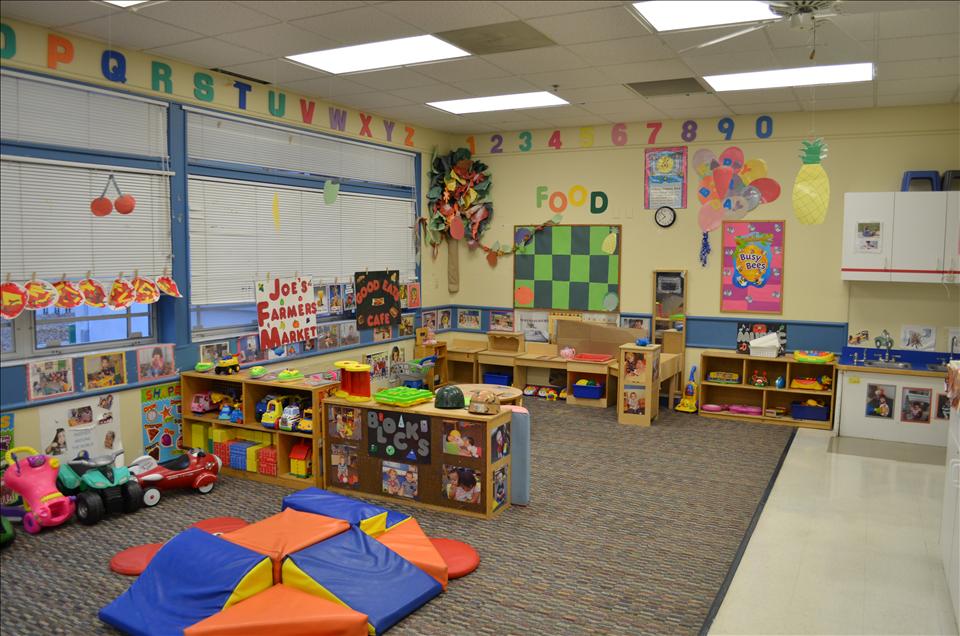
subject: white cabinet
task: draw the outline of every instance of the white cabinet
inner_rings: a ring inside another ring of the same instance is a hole
[[[890,265],[892,253],[892,239],[894,220],[895,192],[880,192],[878,193],[846,193],[844,199],[844,215],[842,272],[844,280],[891,281]]]
[[[918,282],[960,282],[960,245],[960,192],[890,192],[886,193],[845,193],[843,240],[842,280]]]
[[[955,618],[960,619],[960,410],[952,408],[947,448],[946,469],[940,539],[941,557],[945,571],[948,589],[952,600]]]

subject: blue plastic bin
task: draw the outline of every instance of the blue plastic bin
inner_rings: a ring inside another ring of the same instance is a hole
[[[512,385],[512,376],[508,374],[504,374],[491,372],[485,372],[483,375],[483,382],[486,384],[490,384],[508,386]]]
[[[575,398],[590,399],[598,399],[603,397],[604,385],[598,385],[594,386],[588,385],[581,385],[573,384],[573,394]]]
[[[795,419],[822,421],[827,421],[829,418],[829,408],[825,406],[810,406],[797,402],[791,403],[791,416]]]

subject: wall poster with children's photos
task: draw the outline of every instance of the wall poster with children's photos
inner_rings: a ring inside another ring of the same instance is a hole
[[[119,419],[115,415],[121,412],[121,393],[107,393],[41,406],[39,410],[41,452],[58,458],[62,461],[71,460],[85,452],[91,459],[119,452],[115,465],[120,466],[124,465],[122,442]]]
[[[336,322],[339,330],[339,337],[340,347],[344,347],[358,344],[360,342],[360,338],[356,323],[352,321]]]
[[[266,354],[260,349],[259,336],[255,334],[244,335],[237,338],[237,351],[240,364],[244,364],[261,361],[266,359]]]
[[[646,387],[642,385],[629,385],[625,384],[622,391],[623,407],[623,412],[628,414],[639,415],[646,415]]]
[[[318,332],[317,347],[318,351],[324,351],[338,348],[339,344],[339,331],[335,323],[323,323],[318,325]]]
[[[84,390],[88,391],[126,384],[126,356],[124,352],[112,352],[114,353],[97,354],[83,357],[85,387]]]
[[[479,459],[483,457],[483,446],[485,434],[485,425],[480,422],[469,422],[453,420],[443,420],[443,436],[444,442],[443,446],[445,454]]]
[[[339,406],[328,406],[329,435],[336,438],[350,440],[359,440],[362,438],[361,419],[361,412],[360,408]]]
[[[429,329],[433,331],[437,330],[437,310],[430,310],[428,311],[422,311],[420,315],[421,322],[421,326]]]
[[[205,343],[200,345],[200,361],[205,362],[216,363],[219,359],[230,356],[230,345],[228,341],[216,342]]]
[[[459,329],[479,331],[481,330],[481,311],[478,309],[457,309],[457,328]]]
[[[384,379],[388,377],[389,373],[389,358],[387,352],[382,351],[371,353],[365,356],[365,361],[370,367],[370,374],[372,379]]]
[[[491,462],[498,462],[502,459],[510,454],[511,435],[510,422],[496,428],[491,434],[490,450],[491,456]]]
[[[407,307],[413,309],[421,307],[421,295],[420,293],[421,287],[419,282],[412,282],[407,285]]]
[[[543,311],[517,310],[515,313],[517,330],[524,334],[526,342],[537,342],[544,343],[549,342],[550,338],[549,319],[549,312]]]
[[[367,438],[367,451],[370,456],[385,459],[395,459],[424,464],[431,464],[431,430],[429,417],[419,414],[369,409],[366,414]]]
[[[936,407],[934,413],[934,418],[940,420],[949,420],[951,411],[950,400],[947,393],[938,393],[936,396]]]
[[[360,486],[358,447],[345,444],[331,444],[331,477],[335,485],[347,488],[356,489]]]
[[[926,388],[913,388],[903,387],[901,397],[901,407],[900,420],[901,422],[930,424],[931,419],[932,389]]]
[[[392,339],[392,327],[387,326],[385,327],[375,327],[373,330],[373,341],[376,342],[383,341],[387,341]]]
[[[174,356],[174,344],[158,344],[136,349],[137,369],[139,382],[145,382],[159,379],[176,377],[177,373]]]
[[[897,388],[893,385],[886,385],[869,383],[867,386],[865,416],[888,419],[893,419],[896,408],[896,396]]]
[[[402,314],[399,326],[399,336],[401,337],[414,336],[415,330],[415,314]]]
[[[494,331],[513,332],[515,327],[513,310],[490,310],[490,330]]]
[[[383,461],[381,467],[382,493],[414,500],[419,500],[420,496],[419,489],[419,470],[417,465],[387,461]]]
[[[443,330],[452,329],[452,308],[444,308],[439,310],[438,311],[438,329]]]
[[[441,488],[442,498],[448,501],[478,506],[481,502],[483,476],[482,471],[473,468],[444,464],[443,467]]]
[[[494,471],[493,478],[493,494],[495,505],[493,510],[497,510],[507,503],[508,492],[509,466],[505,465]]]
[[[72,359],[61,358],[28,363],[26,368],[27,376],[27,390],[28,400],[32,401],[52,398],[71,394],[75,392],[75,388]]]

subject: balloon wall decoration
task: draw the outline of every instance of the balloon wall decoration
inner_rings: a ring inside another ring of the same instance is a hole
[[[700,178],[697,195],[701,204],[698,219],[702,235],[700,257],[701,265],[706,266],[707,256],[710,252],[709,232],[718,229],[724,220],[739,220],[762,204],[775,201],[780,195],[781,189],[778,182],[768,177],[766,163],[761,159],[746,160],[741,149],[734,146],[726,149],[718,156],[710,149],[701,149],[693,155],[693,168]]]

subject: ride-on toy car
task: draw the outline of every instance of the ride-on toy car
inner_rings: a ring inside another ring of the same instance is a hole
[[[74,500],[58,491],[56,486],[58,469],[61,465],[57,458],[44,455],[30,447],[17,447],[6,451],[5,458],[9,466],[3,474],[3,481],[6,486],[21,496],[24,504],[24,513],[22,518],[24,530],[31,534],[39,533],[43,527],[52,527],[62,524],[73,515],[75,507]]]
[[[57,485],[60,491],[67,494],[76,495],[76,508],[77,518],[86,525],[93,525],[109,514],[136,512],[142,506],[143,492],[137,480],[131,476],[128,467],[114,467],[115,458],[123,452],[122,450],[90,460],[85,450],[75,459],[65,463],[61,463],[57,480]]]
[[[204,494],[209,493],[215,487],[222,461],[216,455],[208,454],[198,448],[192,448],[186,453],[165,462],[159,462],[151,456],[140,456],[129,467],[131,474],[136,478],[143,490],[143,504],[149,507],[156,505],[161,497],[161,491],[179,488],[193,488]]]
[[[221,358],[217,361],[214,370],[217,375],[222,375],[220,374],[229,375],[239,373],[240,367],[239,358],[238,354]]]

